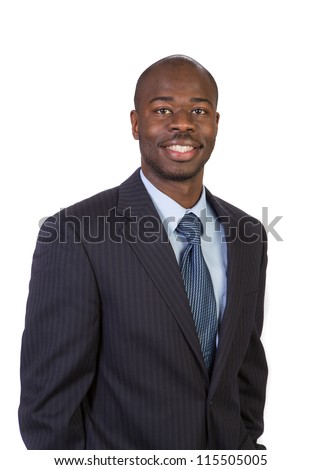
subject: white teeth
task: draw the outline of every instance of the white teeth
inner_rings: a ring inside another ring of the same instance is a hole
[[[176,152],[183,153],[188,152],[194,149],[194,147],[190,146],[172,145],[168,147],[171,150]]]

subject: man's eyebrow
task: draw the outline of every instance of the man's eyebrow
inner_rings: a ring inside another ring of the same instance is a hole
[[[196,98],[191,98],[191,100],[190,101],[194,103],[198,103],[205,102],[211,105],[212,106],[213,106],[212,102],[209,99],[200,97],[194,97]]]
[[[150,100],[150,104],[156,101],[170,102],[174,102],[175,100],[175,98],[170,96],[157,96]],[[190,102],[194,103],[198,103],[205,102],[209,104],[213,107],[213,105],[211,101],[209,99],[200,97],[192,97],[191,99],[190,97]]]
[[[161,101],[168,102],[175,101],[175,99],[173,97],[169,96],[158,96],[150,100],[150,104],[151,103],[155,101]]]

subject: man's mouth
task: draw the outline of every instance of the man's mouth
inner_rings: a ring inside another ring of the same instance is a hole
[[[186,144],[181,144],[173,143],[175,144],[166,145],[166,143],[163,147],[166,152],[168,157],[172,160],[180,162],[184,162],[191,161],[195,157],[198,152],[200,148],[199,146],[195,146]]]
[[[174,152],[177,152],[182,154],[185,153],[192,151],[196,148],[195,147],[188,145],[180,145],[174,144],[176,145],[172,145],[165,147],[168,149]]]

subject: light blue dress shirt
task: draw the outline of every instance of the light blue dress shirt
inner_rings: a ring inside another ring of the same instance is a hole
[[[219,323],[221,322],[226,303],[227,279],[227,247],[225,241],[225,233],[222,225],[216,221],[217,217],[213,209],[206,199],[205,187],[204,187],[200,198],[194,207],[187,209],[183,207],[164,193],[159,190],[146,178],[141,170],[140,174],[142,181],[152,200],[162,222],[176,257],[178,264],[179,264],[183,253],[187,246],[187,241],[184,241],[182,236],[178,234],[175,230],[182,217],[188,212],[192,212],[202,220],[203,230],[203,234],[201,238],[201,247],[203,255],[211,276],[215,295],[218,319]]]

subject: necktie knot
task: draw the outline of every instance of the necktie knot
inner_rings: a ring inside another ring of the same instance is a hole
[[[186,213],[179,223],[176,229],[179,234],[184,236],[187,240],[189,244],[201,244],[202,225],[201,220],[193,213]]]

